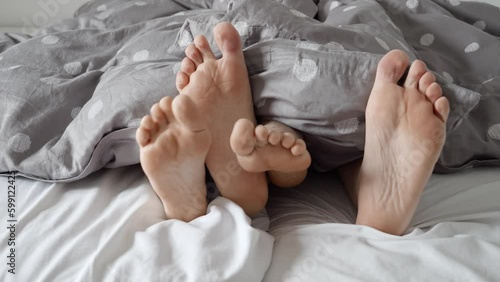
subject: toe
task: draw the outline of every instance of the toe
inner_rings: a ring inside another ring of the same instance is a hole
[[[270,132],[268,128],[262,125],[258,125],[255,129],[255,135],[259,146],[263,146],[268,144],[268,140]]]
[[[202,56],[203,60],[211,60],[215,59],[215,56],[211,49],[206,37],[201,35],[202,36],[198,36],[194,39],[194,43],[200,52]]]
[[[146,146],[150,141],[151,137],[151,135],[149,131],[142,127],[139,127],[136,132],[136,140],[139,146],[142,147]]]
[[[409,58],[407,54],[400,50],[392,50],[384,56],[381,60],[378,65],[376,76],[376,82],[388,82],[396,84],[405,72],[409,63]]]
[[[167,120],[165,115],[161,108],[160,109],[159,103],[157,103],[153,105],[151,109],[151,116],[154,122],[161,126],[166,124]]]
[[[182,72],[177,73],[176,78],[176,87],[178,91],[180,91],[187,86],[189,82],[189,78],[188,74],[185,73],[181,71]]]
[[[146,115],[148,116],[143,117],[141,121],[140,128],[142,128],[149,131],[152,135],[153,134],[158,130],[158,125],[155,123],[150,115]]]
[[[404,84],[405,87],[412,88],[417,88],[420,80],[423,75],[427,72],[427,68],[424,62],[423,62],[419,60],[415,60],[411,65],[409,70],[408,75]]]
[[[421,78],[419,81],[418,86],[419,91],[422,93],[426,93],[427,89],[430,85],[436,81],[436,79],[433,73],[429,71],[427,71]]]
[[[232,149],[234,153],[241,156],[245,156],[250,155],[253,151],[255,147],[254,124],[250,120],[246,119],[239,119],[235,124],[232,131],[230,139],[230,144]]]
[[[441,96],[434,104],[434,111],[437,116],[444,122],[446,122],[450,111],[449,102],[447,98],[443,96]]]
[[[204,120],[201,116],[196,106],[189,96],[180,94],[173,99],[172,104],[172,112],[179,122],[185,126],[192,131],[201,131],[207,129],[206,124]]]
[[[433,82],[426,90],[425,94],[427,98],[431,103],[435,103],[441,96],[442,98],[442,89],[438,83],[437,82]]]
[[[268,142],[272,145],[276,145],[280,143],[282,139],[282,133],[281,133],[277,131],[271,130],[268,138]]]
[[[292,155],[297,156],[304,154],[306,151],[306,145],[303,139],[297,139],[295,143],[290,150],[291,150]]]
[[[164,114],[166,118],[167,122],[174,119],[174,117],[172,111],[172,104],[173,98],[169,96],[165,96],[167,97],[164,97],[160,100],[159,105]]]
[[[285,132],[283,135],[282,143],[281,143],[284,148],[289,149],[295,144],[295,141],[296,139],[294,135],[288,132]]]
[[[241,39],[237,31],[234,26],[227,22],[223,22],[218,24],[214,29],[214,34],[217,45],[221,51],[224,59],[228,59],[229,61],[234,60],[239,63],[240,62],[244,62],[244,58],[242,50]]]
[[[183,60],[182,59],[180,71],[185,73],[189,76],[190,75],[196,70],[196,66],[195,64],[190,58],[186,57]]]
[[[192,42],[186,49],[185,52],[186,56],[194,62],[196,66],[197,66],[203,63],[203,59],[201,54],[200,52]]]

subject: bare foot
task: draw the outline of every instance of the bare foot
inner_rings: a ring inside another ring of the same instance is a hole
[[[430,176],[441,151],[445,140],[445,127],[449,112],[449,104],[447,99],[443,97],[441,87],[436,83],[433,74],[427,71],[425,64],[416,60],[411,66],[403,87],[396,85],[409,64],[408,56],[400,50],[394,50],[385,55],[379,64],[375,83],[369,99],[366,111],[366,140],[364,156],[358,176],[358,211],[357,224],[368,225],[390,234],[402,234],[406,229],[413,215],[423,190]]]
[[[199,114],[194,103],[188,96],[179,95],[173,99],[167,96],[152,107],[151,114],[142,118],[141,125],[137,131],[136,138],[140,148],[140,156],[141,164],[153,188],[161,200],[168,218],[190,221],[206,213],[207,204],[206,199],[205,172],[205,159],[211,143],[211,135],[204,120]]]
[[[255,172],[271,171],[292,172],[305,170],[310,166],[311,159],[305,143],[297,134],[294,130],[278,122],[272,121],[264,125],[258,125],[256,128],[253,123],[246,119],[241,119],[235,124],[231,138],[231,147],[236,154],[238,161],[244,170]]]
[[[230,137],[233,126],[239,118],[245,118],[255,123],[249,80],[243,54],[239,35],[235,28],[229,23],[219,23],[214,30],[215,40],[222,53],[222,59],[216,58],[204,36],[197,36],[192,44],[187,47],[185,52],[187,56],[183,61],[176,82],[177,87],[182,94],[191,97],[205,118],[214,139],[207,155],[206,164],[222,195],[240,205],[248,215],[254,215],[264,208],[268,195],[266,178],[264,173],[254,173],[243,170],[238,163],[235,155],[230,146]]]

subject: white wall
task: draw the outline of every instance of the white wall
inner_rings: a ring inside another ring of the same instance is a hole
[[[0,26],[4,29],[12,29],[19,30],[23,28],[36,27],[42,27],[61,19],[71,17],[76,9],[89,0],[0,0]]]

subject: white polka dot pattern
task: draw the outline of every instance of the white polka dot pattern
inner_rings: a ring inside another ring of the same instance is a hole
[[[433,34],[427,33],[422,36],[420,40],[420,44],[424,46],[430,46],[434,42],[434,38],[435,39]]]
[[[446,80],[450,82],[454,82],[454,80],[452,76],[447,72],[443,72],[442,74]]]
[[[338,133],[343,134],[341,135],[349,134],[353,133],[357,131],[359,126],[359,122],[357,118],[349,118],[349,119],[334,123],[335,129],[336,129]]]
[[[414,9],[418,7],[419,5],[419,1],[417,0],[407,0],[406,5],[409,9]]]
[[[293,71],[294,74],[297,79],[303,82],[311,81],[317,74],[318,70],[318,68],[316,64],[313,60],[307,59],[304,59],[297,61],[294,66]]]
[[[246,22],[240,21],[239,21],[234,24],[235,29],[238,31],[238,32],[240,36],[244,36],[249,34],[249,26]]]
[[[133,61],[137,62],[140,61],[144,61],[148,59],[149,57],[149,51],[147,50],[141,50],[134,54],[133,59]]]
[[[45,84],[50,85],[54,85],[62,83],[63,80],[59,78],[51,77],[45,77],[47,78],[42,78],[39,80]]]
[[[137,1],[139,2],[135,2],[134,5],[137,6],[145,6],[149,3],[142,1]]]
[[[375,39],[381,47],[388,51],[390,50],[390,48],[386,42],[380,38],[379,37],[375,37]]]
[[[9,67],[9,70],[13,70],[17,69],[21,67],[21,65],[17,65]]]
[[[486,27],[486,23],[483,21],[477,21],[472,25],[475,27],[481,30],[484,30]]]
[[[329,9],[332,10],[340,6],[342,4],[338,1],[334,1],[332,2],[331,3]]]
[[[498,140],[500,140],[500,123],[491,126],[488,131],[488,136],[493,139]]]
[[[327,47],[335,50],[345,50],[344,46],[337,42],[331,41],[333,42],[330,42],[324,45]]]
[[[67,73],[74,76],[81,74],[83,67],[82,63],[78,62],[72,62],[64,65],[64,68]]]
[[[449,5],[455,6],[459,6],[461,3],[461,1],[459,0],[449,0],[447,1],[451,4]]]
[[[48,35],[48,36],[43,37],[41,41],[43,45],[53,45],[57,43],[58,43],[59,39],[57,36],[52,35]]]
[[[82,108],[80,107],[76,107],[72,109],[71,114],[71,116],[74,120],[77,117],[80,112]]]
[[[296,16],[301,17],[306,17],[308,16],[303,13],[299,11],[292,9],[289,11]]]
[[[181,65],[181,63],[176,63],[172,66],[172,70],[174,74],[176,74],[180,71]]]
[[[104,4],[99,6],[96,8],[97,13],[98,12],[103,12],[107,10],[107,6]]]
[[[90,108],[88,111],[87,117],[91,120],[95,118],[102,110],[104,105],[102,101],[103,100],[99,100],[95,102],[94,103]]]
[[[343,9],[343,12],[347,12],[353,10],[357,8],[357,6],[349,6],[351,7],[347,7]]]
[[[132,128],[137,128],[139,127],[141,122],[141,118],[136,118],[131,120],[130,120],[127,125],[127,127]]]
[[[307,42],[300,42],[295,46],[298,48],[312,50],[319,50],[321,47],[321,45],[313,43]]]
[[[8,147],[13,151],[17,153],[21,153],[25,152],[29,150],[31,145],[31,141],[29,136],[25,134],[21,133],[17,133],[10,138],[8,142]]]
[[[178,41],[179,46],[184,47],[186,47],[193,42],[193,38],[190,33],[186,30],[183,30]]]
[[[474,43],[469,44],[464,50],[465,53],[469,53],[476,52],[478,49],[479,51],[480,45],[476,42],[472,42]]]

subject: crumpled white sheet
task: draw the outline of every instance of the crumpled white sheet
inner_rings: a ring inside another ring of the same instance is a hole
[[[336,177],[332,175],[316,175],[308,180],[308,184],[294,190],[275,190],[268,206],[268,211],[271,218],[270,233],[275,236],[273,259],[264,281],[285,281],[289,282],[304,281],[500,281],[500,168],[477,168],[457,174],[447,175],[433,175],[423,194],[415,215],[406,234],[402,237],[389,235],[368,227],[352,225],[355,219],[354,210]]]
[[[271,260],[274,239],[271,235],[250,225],[250,220],[239,206],[224,198],[219,197],[209,204],[207,215],[186,223],[175,220],[166,220],[161,204],[138,165],[112,170],[103,170],[77,182],[54,184],[38,182],[21,178],[16,179],[18,220],[16,232],[17,267],[15,276],[4,271],[0,273],[0,281],[83,281],[258,281],[262,280]],[[7,233],[2,231],[0,250],[1,254],[7,254]],[[0,213],[1,222],[7,222],[6,210]],[[6,208],[6,195],[1,197],[1,206]],[[5,266],[5,255],[1,263]],[[8,178],[0,178],[5,183]]]

